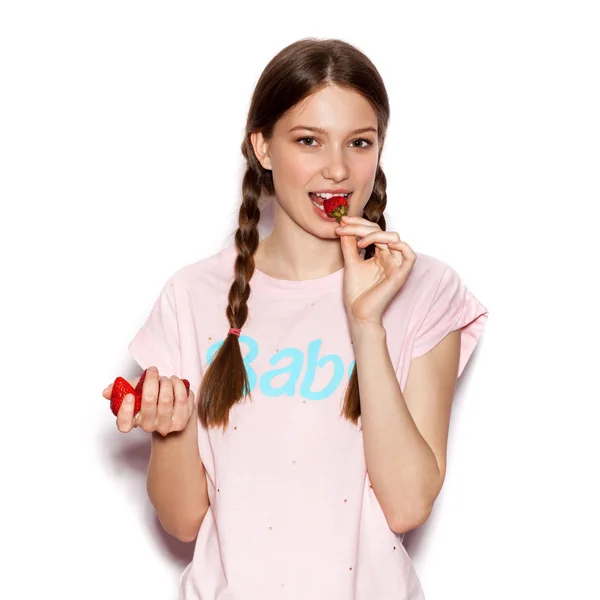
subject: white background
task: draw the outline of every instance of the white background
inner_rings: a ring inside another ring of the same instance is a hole
[[[475,600],[600,598],[598,578],[598,406],[599,312],[597,243],[600,167],[599,21],[596,2],[471,1],[403,3],[322,1],[225,3],[113,1],[32,2],[13,0],[0,7],[0,167],[2,287],[2,479],[0,596],[11,600],[44,598],[176,600],[179,576],[192,557],[193,544],[180,543],[162,530],[144,491],[150,439],[141,429],[121,435],[101,390],[118,375],[130,378],[140,374],[126,347],[148,315],[162,285],[177,268],[220,251],[236,228],[243,163],[240,149],[252,88],[271,56],[300,37],[338,37],[356,45],[375,62],[388,88],[392,113],[382,164],[388,178],[387,225],[418,251],[433,255],[452,265],[491,314],[485,332],[457,388],[451,424],[446,482],[428,522],[405,537],[428,600]]]

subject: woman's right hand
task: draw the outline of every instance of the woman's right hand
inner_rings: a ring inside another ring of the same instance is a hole
[[[142,391],[141,410],[134,416],[134,402],[128,402],[129,399],[133,400],[133,394],[127,394],[118,412],[116,420],[117,427],[121,432],[126,433],[139,426],[146,432],[157,432],[165,436],[169,433],[184,430],[196,411],[194,394],[191,389],[188,396],[183,380],[175,376],[170,377],[160,376],[156,367],[152,366],[147,369]],[[112,382],[101,394],[110,401],[113,386]],[[138,384],[140,376],[128,382],[134,389]]]

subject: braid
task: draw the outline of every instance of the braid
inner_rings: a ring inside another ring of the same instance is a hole
[[[259,238],[258,225],[260,218],[260,211],[258,207],[258,200],[260,196],[260,176],[248,165],[242,184],[243,198],[239,211],[238,228],[235,233],[235,242],[238,252],[234,266],[234,279],[229,292],[226,314],[231,327],[242,328],[248,317],[247,303],[250,293],[250,281],[255,269],[254,255],[259,245]]]
[[[254,155],[249,136],[246,137],[242,145],[242,152],[246,159],[247,166],[242,183],[242,192],[243,200],[240,206],[235,240],[237,255],[234,266],[234,279],[229,291],[226,315],[231,328],[242,329],[248,318],[247,302],[251,291],[250,282],[255,270],[254,256],[259,244],[258,224],[260,219],[259,199],[263,190],[268,191],[272,188],[271,172],[264,170]],[[231,407],[246,395],[250,395],[249,384],[238,336],[229,333],[213,358],[204,375],[198,397],[198,416],[204,427],[217,426],[227,427]]]
[[[386,189],[387,183],[385,175],[380,166],[378,166],[374,183],[372,194],[364,208],[363,215],[364,218],[379,225],[384,232],[387,224],[383,213],[387,202],[387,194]],[[356,362],[355,364],[347,388],[342,411],[342,416],[356,424],[361,413],[359,389]],[[366,249],[364,261],[374,256],[376,245],[370,244]]]
[[[386,231],[386,222],[383,214],[387,203],[387,181],[384,172],[378,164],[372,193],[370,198],[364,208],[363,214],[363,218],[379,225],[382,231]],[[371,244],[366,248],[365,257],[365,261],[375,255],[375,244]]]

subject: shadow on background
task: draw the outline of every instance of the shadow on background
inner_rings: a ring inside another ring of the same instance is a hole
[[[195,545],[195,539],[192,543],[182,542],[167,532],[162,526],[154,508],[149,499],[146,488],[146,480],[151,451],[151,434],[139,428],[134,429],[126,434],[119,432],[115,425],[108,439],[102,444],[111,472],[119,481],[129,503],[137,509],[139,513],[144,515],[144,522],[152,534],[157,546],[167,560],[181,567],[182,572],[192,559]],[[142,372],[138,365],[134,362],[132,367],[127,369],[123,377],[130,381],[140,376]],[[110,449],[107,455],[106,449]]]
[[[421,553],[426,553],[428,543],[429,531],[434,525],[435,520],[438,518],[438,512],[434,501],[434,507],[427,521],[420,526],[412,530],[404,533],[403,544],[407,552],[413,561],[418,560]],[[481,349],[481,344],[478,344],[474,350],[461,376],[457,381],[454,396],[450,420],[449,434],[448,438],[450,439],[454,433],[453,416],[457,408],[461,402],[462,396],[461,390],[463,385],[468,385],[469,371],[474,368],[473,363],[476,363],[476,356]],[[450,463],[452,459],[449,454],[447,458],[446,479],[452,467]],[[439,500],[444,492],[444,485],[438,498]]]

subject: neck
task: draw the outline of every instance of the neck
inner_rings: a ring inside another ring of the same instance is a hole
[[[255,257],[255,266],[261,271],[274,278],[290,280],[308,280],[326,276],[344,268],[343,256],[338,236],[330,239],[317,237],[301,228],[286,215],[278,216],[276,210],[273,229],[270,235],[260,241]]]

